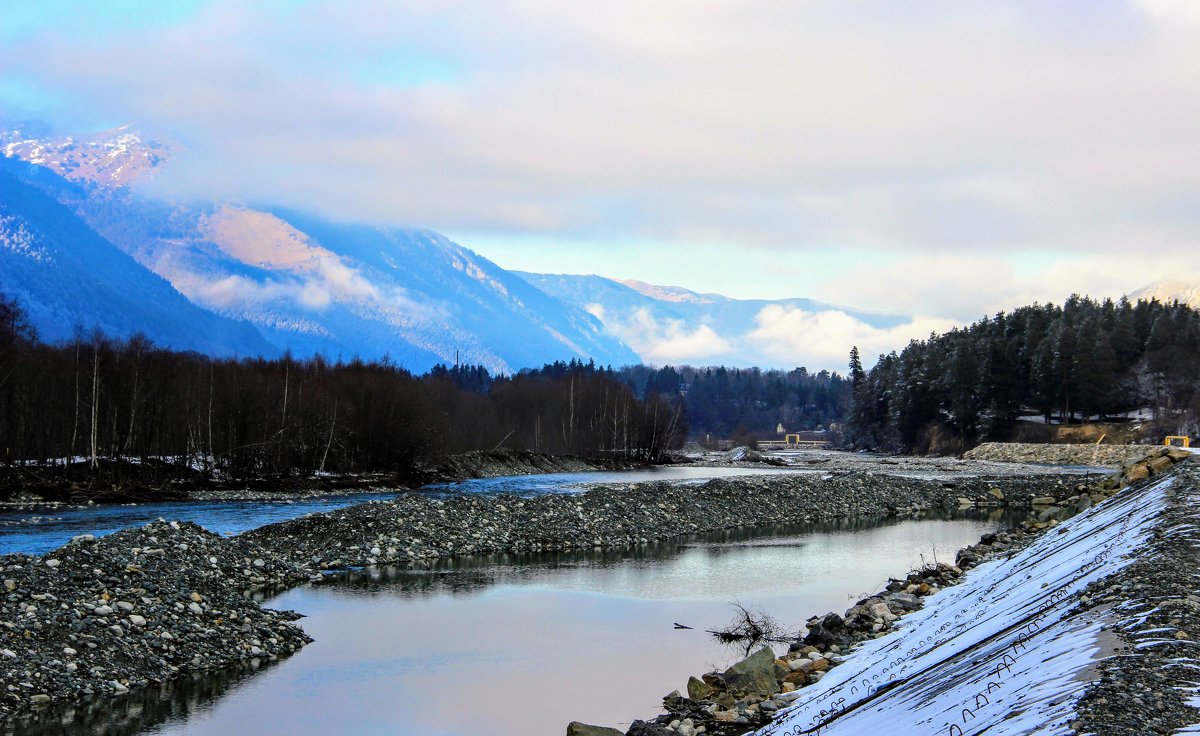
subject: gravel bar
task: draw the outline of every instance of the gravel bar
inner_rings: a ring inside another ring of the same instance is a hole
[[[462,496],[444,500],[417,496],[372,502],[261,527],[240,535],[233,543],[265,546],[297,566],[333,569],[381,564],[420,567],[439,557],[504,552],[536,552],[634,546],[688,534],[767,524],[807,522],[970,506],[1030,506],[1038,499],[1048,504],[1079,494],[1085,489],[1077,475],[970,477],[954,481],[917,479],[869,473],[854,472],[836,475],[794,474],[715,479],[699,484],[663,482],[595,486],[586,493],[535,496]]]

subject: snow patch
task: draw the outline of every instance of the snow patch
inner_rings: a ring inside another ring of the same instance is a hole
[[[53,258],[46,249],[39,244],[37,238],[27,227],[24,221],[16,217],[0,215],[0,247],[37,262],[51,262]]]
[[[1098,637],[1102,626],[1110,623],[1099,609],[1072,615],[1077,592],[1128,565],[1128,554],[1147,538],[1156,516],[1166,507],[1166,491],[1176,479],[1171,478],[1114,498],[1062,524],[1013,557],[988,562],[969,572],[964,583],[939,592],[925,608],[902,619],[896,631],[863,645],[844,664],[829,671],[819,683],[797,692],[794,702],[772,724],[757,732],[765,736],[816,732],[827,734],[898,733],[955,736],[1069,732],[1075,704],[1090,683],[1083,674],[1099,653]]]

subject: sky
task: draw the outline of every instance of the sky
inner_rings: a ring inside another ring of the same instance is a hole
[[[340,219],[436,228],[506,267],[539,272],[593,273],[752,298],[804,297],[922,318],[921,326],[966,321],[1032,301],[1059,301],[1072,292],[1114,297],[1161,278],[1196,278],[1200,265],[1200,4],[1189,0],[940,1],[680,0],[587,2],[528,0],[480,2],[144,0],[0,2],[0,117],[42,119],[63,130],[86,131],[127,123],[177,144],[176,159],[151,183],[157,195],[281,203]]]

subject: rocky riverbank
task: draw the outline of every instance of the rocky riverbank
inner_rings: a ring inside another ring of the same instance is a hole
[[[1197,688],[1200,670],[1196,665],[1200,644],[1200,513],[1200,465],[1193,461],[1180,469],[1180,482],[1169,490],[1171,500],[1158,526],[1140,552],[1135,562],[1119,572],[1094,583],[1078,598],[1082,608],[1112,607],[1123,619],[1110,629],[1117,638],[1113,657],[1102,665],[1099,680],[1090,685],[1077,707],[1077,718],[1071,725],[1078,734],[1097,733],[1130,736],[1152,733],[1200,733],[1200,698]],[[1180,730],[1191,724],[1190,731]]]
[[[951,509],[966,504],[1029,507],[1036,498],[1051,504],[1081,494],[1083,487],[1078,476],[1007,476],[963,478],[953,482],[854,472],[836,475],[790,474],[714,479],[701,484],[656,482],[594,487],[582,494],[548,494],[530,498],[462,496],[446,499],[413,496],[374,502],[261,527],[239,536],[233,543],[267,547],[295,565],[329,569],[380,564],[420,566],[438,557],[501,552],[533,552],[632,546],[688,534],[747,526],[891,514],[924,509]]]
[[[888,634],[902,617],[925,606],[927,598],[961,581],[965,572],[994,557],[1020,550],[1044,530],[1056,526],[1061,518],[1088,507],[1112,494],[1097,490],[1076,496],[1056,508],[1060,512],[1046,521],[1031,520],[1014,529],[984,535],[978,543],[957,552],[955,563],[932,563],[890,582],[883,591],[858,601],[842,615],[832,612],[808,619],[804,636],[790,644],[787,654],[779,656],[767,645],[726,670],[688,679],[685,695],[676,690],[663,698],[665,713],[649,721],[634,721],[627,736],[694,736],[698,734],[733,736],[747,733],[768,724],[799,695],[799,689],[819,682],[830,669],[846,661],[853,649],[865,642]]]
[[[984,714],[990,723],[1029,729],[1008,720],[1021,716],[1046,726],[1058,717],[1077,733],[1112,734],[1171,733],[1200,721],[1194,666],[1200,604],[1200,519],[1195,510],[1200,499],[1200,469],[1182,452],[1156,454],[1153,487],[1134,463],[1113,479],[1064,505],[1065,514],[1097,507],[1088,517],[1049,536],[1043,532],[1058,525],[1060,516],[982,538],[979,544],[960,551],[954,565],[937,564],[890,582],[885,591],[857,602],[844,616],[832,613],[810,619],[805,637],[793,643],[783,658],[766,647],[725,671],[690,679],[686,696],[676,691],[664,698],[665,715],[632,724],[627,736],[732,735],[767,727],[762,733],[830,725],[836,733],[861,733],[868,723],[903,728],[882,706],[865,715],[862,703],[886,691],[908,713],[946,708],[952,734],[994,701],[996,705]],[[1105,628],[1116,633],[1098,679],[1081,692],[1088,660],[1061,665],[1065,652],[1094,644],[1069,638],[1090,632],[1096,638]],[[967,581],[967,588],[953,601],[931,598],[934,608],[925,619],[889,636],[889,631],[939,591]],[[1050,705],[1074,704],[1068,711],[1024,704],[1011,691],[1044,689],[1029,698],[1046,698],[1044,677],[1059,691],[1076,691],[1075,699],[1058,696]],[[989,580],[965,577],[966,571],[997,558],[1022,575],[992,568]],[[828,687],[817,685],[834,667],[853,662],[854,672]],[[909,665],[931,647],[947,650],[932,666]],[[996,633],[977,641],[972,615],[982,623],[994,618]],[[576,733],[617,735],[620,731],[572,724]],[[989,679],[964,673],[982,662],[995,668]],[[971,690],[963,706],[954,690],[964,681]],[[1000,607],[1011,608],[1021,628],[1004,620]],[[835,720],[844,712],[855,711],[860,723]],[[1057,673],[1040,669],[1039,660],[1062,667]],[[1098,576],[1105,565],[1117,571]],[[944,607],[964,605],[956,614]],[[1028,669],[1017,669],[1021,657]]]
[[[94,697],[109,697],[172,678],[286,656],[309,641],[290,613],[264,610],[249,596],[253,591],[294,585],[320,576],[318,570],[381,564],[418,567],[440,557],[497,552],[529,552],[630,546],[699,532],[765,524],[804,522],[952,508],[967,502],[978,505],[1032,507],[1036,502],[1060,508],[1086,497],[1078,475],[911,478],[869,472],[805,473],[715,479],[701,484],[658,482],[596,487],[584,493],[535,496],[462,496],[446,499],[418,496],[373,502],[264,527],[227,540],[191,524],[157,523],[96,539],[82,538],[41,557],[0,556],[4,585],[0,635],[0,717]]]
[[[631,469],[641,464],[618,458],[589,458],[510,450],[468,452],[423,462],[397,472],[328,473],[235,479],[186,464],[152,460],[102,458],[95,468],[85,460],[39,467],[0,466],[0,503],[19,505],[47,503],[71,504],[134,503],[187,500],[224,501],[314,497],[352,493],[393,492],[436,483],[451,483],[471,479],[521,475]]]
[[[292,613],[261,608],[249,595],[253,591],[291,586],[308,579],[309,572],[277,559],[271,552],[248,544],[234,545],[193,524],[160,522],[94,539],[86,535],[40,558],[21,555],[0,556],[0,684],[0,716],[85,698],[111,696],[194,673],[217,670],[253,660],[268,661],[290,654],[311,640],[293,621],[300,617]]]

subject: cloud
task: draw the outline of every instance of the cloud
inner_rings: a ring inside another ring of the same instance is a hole
[[[858,346],[866,366],[873,365],[876,356],[901,348],[912,340],[926,339],[933,333],[943,333],[958,325],[955,321],[941,318],[920,317],[895,327],[883,329],[872,327],[843,312],[831,310],[813,312],[780,305],[767,305],[755,318],[756,327],[745,336],[746,341],[769,359],[768,365],[814,365],[825,368],[833,367],[844,373],[850,346]]]
[[[424,226],[497,238],[534,234],[580,252],[577,270],[672,283],[692,244],[709,244],[713,259],[688,267],[689,286],[718,291],[735,278],[742,296],[805,294],[883,310],[969,319],[1034,298],[1060,300],[1070,292],[1120,293],[1168,274],[1173,254],[1195,252],[1200,235],[1200,12],[1190,0],[1123,0],[1086,6],[1028,1],[799,3],[786,0],[577,4],[535,0],[438,4],[390,0],[243,3],[209,0],[142,21],[92,23],[93,13],[56,13],[50,23],[12,22],[0,50],[0,89],[44,90],[63,125],[131,120],[180,142],[179,155],[149,184],[157,194],[274,203],[345,219]],[[616,273],[606,243],[656,242],[663,255],[645,270]],[[766,254],[778,265],[746,277],[747,253]],[[684,333],[668,339],[693,339],[711,351],[730,336]],[[812,273],[804,265],[832,251],[844,262]]]
[[[731,365],[788,368],[800,366],[844,372],[850,347],[857,344],[867,366],[872,365],[877,355],[901,348],[911,340],[927,338],[933,332],[942,333],[958,325],[954,320],[930,317],[915,318],[891,328],[875,328],[840,310],[807,311],[793,307],[773,304],[765,306],[741,332],[718,333],[711,325],[655,316],[646,308],[638,308],[623,316],[596,303],[586,308],[649,364]]]
[[[844,272],[820,281],[814,290],[819,298],[864,308],[903,314],[934,314],[966,322],[1031,303],[1060,302],[1074,292],[1096,298],[1115,298],[1169,275],[1178,280],[1200,282],[1200,268],[1188,262],[1185,249],[1167,250],[1157,254],[1059,254],[1051,253],[1016,255],[1001,253],[920,254],[916,255],[869,253],[857,259]]]
[[[689,325],[682,320],[656,318],[647,308],[638,308],[626,316],[614,314],[598,304],[588,306],[587,310],[603,322],[608,330],[631,347],[642,359],[652,364],[681,363],[706,364],[731,355],[735,346],[707,324]]]
[[[1198,215],[1190,197],[1200,180],[1200,99],[1193,95],[1198,30],[1157,22],[1188,4],[1151,0],[1071,11],[1043,3],[890,3],[691,2],[568,4],[540,0],[446,5],[370,0],[352,6],[320,0],[300,5],[209,2],[176,23],[83,35],[66,25],[7,44],[0,57],[9,74],[63,93],[79,117],[132,118],[182,136],[189,151],[157,182],[168,192],[278,201],[336,215],[465,230],[632,233],[679,240],[702,239],[773,248],[842,246],[953,251],[1001,246],[1114,251],[1192,242]]]

